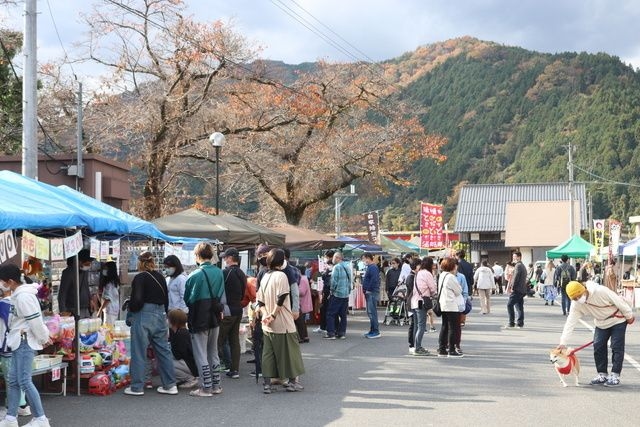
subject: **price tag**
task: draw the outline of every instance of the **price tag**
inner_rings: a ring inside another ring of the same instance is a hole
[[[51,372],[51,377],[52,381],[55,381],[60,380],[61,376],[60,372],[60,368],[53,368]]]

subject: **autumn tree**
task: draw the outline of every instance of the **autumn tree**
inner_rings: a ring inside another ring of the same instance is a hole
[[[97,141],[114,141],[144,174],[142,217],[151,218],[160,216],[167,191],[176,177],[175,171],[170,171],[170,166],[182,149],[206,138],[212,131],[223,127],[212,114],[224,95],[226,81],[237,72],[236,65],[249,61],[255,55],[243,38],[221,22],[200,23],[184,15],[184,3],[179,0],[135,0],[131,1],[103,1],[85,20],[90,29],[90,36],[86,46],[88,58],[112,70],[114,74],[105,80],[102,93],[97,96],[86,125],[93,130],[90,143]],[[257,131],[261,130],[258,125],[252,128]]]
[[[446,142],[443,137],[428,134],[408,106],[394,99],[395,87],[389,84],[368,64],[321,64],[317,71],[300,75],[296,82],[290,87],[254,78],[238,83],[224,107],[228,113],[227,129],[229,150],[235,154],[225,162],[250,176],[268,196],[280,206],[288,223],[298,224],[309,207],[329,198],[355,181],[366,177],[380,191],[384,191],[387,181],[406,186],[405,171],[420,158],[445,159],[438,150]],[[266,132],[254,132],[243,128],[243,123],[274,117],[291,122]]]

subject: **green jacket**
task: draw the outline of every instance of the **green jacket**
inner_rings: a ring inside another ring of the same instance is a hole
[[[189,309],[188,316],[188,326],[190,332],[195,333],[206,331],[219,326],[224,307],[221,303],[221,298],[224,292],[224,281],[222,272],[217,266],[213,265],[209,262],[205,262],[188,277],[185,286],[184,300]]]

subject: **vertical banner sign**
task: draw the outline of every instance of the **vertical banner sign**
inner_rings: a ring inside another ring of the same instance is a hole
[[[6,230],[3,236],[7,259],[13,258],[17,255],[17,251],[16,242],[12,230]]]
[[[609,220],[609,230],[610,234],[609,243],[609,257],[616,257],[618,253],[618,250],[620,238],[620,222],[616,220]]]
[[[22,249],[24,253],[29,256],[36,256],[36,236],[26,231],[23,231],[22,238]]]
[[[594,246],[599,249],[604,247],[604,235],[605,219],[594,219]]]
[[[6,254],[6,250],[5,235],[7,233],[6,231],[0,235],[0,263],[4,263],[8,258]]]
[[[76,255],[83,247],[82,235],[80,231],[79,231],[72,236],[64,238],[63,243],[64,247],[65,257],[68,258]]]
[[[36,237],[36,257],[40,259],[47,260],[51,259],[50,258],[50,253],[49,240],[45,238],[40,237]]]
[[[421,232],[420,247],[428,249],[437,248],[442,248],[445,246],[443,230],[443,206],[426,203],[421,203],[420,226]]]
[[[109,254],[110,242],[108,241],[100,241],[100,249],[99,258],[101,261],[105,261],[109,258]]]
[[[101,242],[96,239],[92,238],[90,240],[90,257],[97,259],[99,259],[100,251],[100,243]]]
[[[115,259],[119,259],[120,257],[120,239],[118,239],[111,242],[111,249],[112,257]]]
[[[60,238],[58,239],[52,239],[50,242],[51,251],[50,249],[50,259],[53,261],[57,261],[65,259],[64,254],[64,239]]]
[[[379,231],[379,218],[377,212],[370,212],[365,214],[368,237],[369,241],[376,244],[379,244],[379,237],[378,239]]]

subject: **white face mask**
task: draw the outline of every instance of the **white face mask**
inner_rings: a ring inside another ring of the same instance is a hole
[[[166,274],[169,276],[173,276],[173,275],[175,272],[175,268],[173,267],[169,267],[167,268],[166,269]]]
[[[5,281],[0,281],[0,289],[2,292],[6,292],[10,291],[10,289],[8,285]]]
[[[580,298],[576,300],[576,302],[582,304],[586,303],[587,296],[585,295],[587,294],[583,294]]]
[[[90,271],[91,267],[92,266],[81,266],[80,270],[83,271]]]

